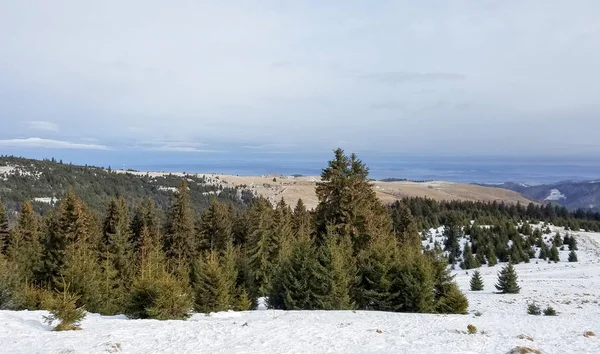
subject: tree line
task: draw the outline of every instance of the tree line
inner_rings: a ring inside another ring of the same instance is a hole
[[[368,178],[368,168],[353,154],[348,156],[339,148],[322,173],[322,181],[315,186],[319,203],[315,211],[308,211],[301,200],[292,208],[282,200],[274,206],[265,198],[253,198],[244,209],[232,202],[214,199],[207,208],[199,212],[193,206],[188,181],[182,180],[168,207],[157,205],[152,198],[134,202],[122,196],[112,198],[102,214],[95,213],[73,189],[66,190],[57,205],[40,217],[28,200],[23,203],[14,226],[9,228],[6,213],[0,207],[0,307],[15,309],[40,309],[57,293],[69,293],[78,308],[106,315],[122,313],[132,318],[185,319],[193,311],[206,313],[227,310],[245,310],[255,308],[260,298],[266,298],[269,308],[288,310],[331,310],[356,309],[407,312],[445,313],[465,313],[468,305],[447,267],[447,257],[437,250],[422,251],[418,219],[413,218],[409,207],[390,209],[377,199]]]

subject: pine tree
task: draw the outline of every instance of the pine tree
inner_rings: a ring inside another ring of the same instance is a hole
[[[434,253],[429,254],[431,266],[433,267],[433,274],[434,286],[433,290],[434,296],[434,303],[433,312],[449,314],[465,314],[468,307],[468,301],[465,296],[460,290],[454,279],[455,276],[451,274],[447,266],[447,262],[439,255]],[[426,311],[419,311],[422,312],[432,312],[428,310]]]
[[[560,261],[559,256],[559,252],[557,247],[555,246],[557,245],[553,245],[550,251],[549,259],[550,261],[554,261],[556,263]]]
[[[64,291],[62,287],[65,283],[70,284],[70,291],[79,296],[77,306],[85,305],[91,311],[99,311],[99,269],[94,245],[98,244],[98,230],[93,227],[95,223],[84,204],[71,190],[67,191],[58,208],[58,212],[49,223],[43,251],[44,273],[49,287],[58,291]]]
[[[224,250],[228,244],[232,241],[233,235],[232,231],[233,225],[229,209],[226,205],[213,199],[210,206],[201,214],[199,231],[200,239],[200,251],[215,250],[219,252]]]
[[[397,201],[390,207],[390,212],[394,231],[400,243],[410,245],[414,247],[421,244],[417,226],[409,208],[404,203]]]
[[[309,211],[307,210],[305,205],[301,198],[299,199],[294,209],[292,217],[292,222],[294,233],[296,234],[305,233],[303,232],[312,233],[312,224],[311,215]]]
[[[9,244],[9,232],[8,217],[6,213],[5,208],[0,200],[0,254],[6,254]]]
[[[499,273],[498,278],[498,284],[496,284],[496,289],[504,294],[515,294],[520,292],[520,288],[517,283],[517,275],[512,263],[510,263],[502,269]]]
[[[195,222],[194,213],[191,204],[187,182],[182,180],[178,189],[175,200],[170,210],[166,227],[165,247],[166,255],[171,271],[176,272],[178,276],[185,278],[189,278],[189,272],[191,263],[197,253],[198,248],[195,230]]]
[[[352,243],[349,236],[339,237],[330,226],[320,253],[321,263],[325,268],[325,279],[327,288],[323,303],[324,309],[335,310],[348,310],[356,308],[356,304],[352,298],[352,294],[354,290],[357,270],[353,252]],[[300,236],[301,239],[309,236]]]
[[[77,305],[80,296],[69,291],[69,284],[64,281],[61,287],[63,290],[51,296],[46,296],[44,300],[43,307],[50,312],[49,316],[45,317],[46,322],[51,325],[54,321],[59,320],[59,324],[55,327],[54,331],[62,331],[77,330],[82,329],[78,326],[80,322],[86,315],[85,307]]]
[[[187,281],[172,275],[166,269],[167,261],[157,236],[151,233],[148,228],[144,226],[141,232],[141,244],[139,253],[137,274],[130,291],[126,310],[126,314],[132,318],[150,318],[162,320],[187,318],[193,306],[189,288],[187,286]]]
[[[317,251],[311,239],[306,238],[295,241],[289,258],[284,260],[280,265],[273,279],[268,298],[268,304],[270,308],[286,310],[314,310],[323,308],[323,298],[325,294],[324,281],[324,270],[317,258]]]
[[[269,202],[263,198],[259,198],[256,203],[249,212],[250,224],[250,233],[246,250],[248,261],[248,265],[250,269],[249,280],[252,291],[252,296],[256,298],[267,295],[272,278],[274,269],[274,265],[278,259],[279,247],[274,231],[273,210]]]
[[[474,256],[468,243],[465,243],[463,254],[464,262],[464,269],[468,269],[477,268],[480,266]]]
[[[368,179],[368,168],[353,154],[349,157],[345,155],[343,149],[337,149],[334,153],[334,159],[328,162],[328,167],[324,169],[321,175],[321,182],[317,182],[316,191],[319,202],[315,212],[317,243],[321,244],[329,226],[333,226],[336,233],[342,236],[350,236],[356,253],[367,245],[371,238],[383,232],[387,233],[392,230],[391,220],[386,208],[377,198],[371,184]]]
[[[576,252],[573,250],[571,250],[568,257],[568,261],[571,262],[577,262],[578,260]]]
[[[114,199],[110,201],[103,224],[103,229],[101,241],[99,249],[99,262],[102,270],[102,274],[100,278],[102,298],[101,313],[106,314],[116,314],[123,306],[127,288],[131,282],[135,271],[135,264],[133,261],[133,252],[129,227],[130,227],[127,211],[127,205],[122,197],[118,201]]]
[[[31,203],[25,201],[20,211],[18,221],[16,227],[10,231],[10,240],[7,255],[10,262],[15,266],[13,271],[23,285],[26,283],[35,283],[41,267],[41,259],[42,251],[40,239],[40,232],[39,217],[33,210]]]
[[[194,264],[194,271],[195,307],[196,311],[206,313],[231,310],[231,309],[242,310],[248,310],[251,306],[249,301],[247,295],[236,283],[238,278],[237,261],[239,251],[235,249],[230,241],[224,250],[219,254],[216,250],[208,251]]]
[[[488,254],[486,255],[489,268],[490,267],[495,266],[498,262],[495,250],[493,246],[490,246],[488,250]]]
[[[475,271],[470,281],[470,287],[471,291],[482,291],[484,288],[483,280],[479,271]]]

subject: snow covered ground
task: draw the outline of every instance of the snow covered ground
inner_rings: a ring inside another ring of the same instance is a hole
[[[480,270],[484,278],[485,290],[481,292],[468,292],[470,274],[462,270],[455,272],[457,282],[465,292],[470,302],[468,315],[441,315],[407,314],[355,311],[294,311],[288,312],[267,310],[257,311],[217,313],[209,316],[198,314],[186,321],[129,320],[122,316],[106,317],[90,313],[82,323],[83,331],[73,332],[53,332],[43,321],[44,311],[26,312],[0,311],[0,353],[9,353],[446,353],[506,353],[516,346],[524,346],[537,349],[544,353],[600,353],[600,337],[584,337],[584,332],[593,331],[600,336],[600,233],[571,232],[578,240],[578,263],[566,263],[567,252],[561,252],[561,262],[549,264],[542,261],[516,265],[522,291],[516,295],[494,294],[497,273],[504,264],[491,267],[484,266]],[[534,300],[544,309],[549,304],[557,310],[558,317],[533,316],[525,314],[527,303]],[[474,335],[465,334],[469,324],[476,326],[479,332]]]

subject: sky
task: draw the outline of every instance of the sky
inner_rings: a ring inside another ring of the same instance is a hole
[[[406,1],[170,1],[0,0],[0,152],[22,155],[109,156],[117,161],[120,156],[168,156],[173,159],[222,158],[238,154],[297,154],[330,151],[339,146],[358,153],[446,156],[597,156],[600,152],[600,20],[600,0]]]

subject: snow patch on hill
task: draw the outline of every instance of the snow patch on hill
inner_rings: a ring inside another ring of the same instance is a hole
[[[557,189],[552,189],[550,193],[545,199],[545,200],[550,201],[557,201],[561,199],[566,199],[568,198]]]

